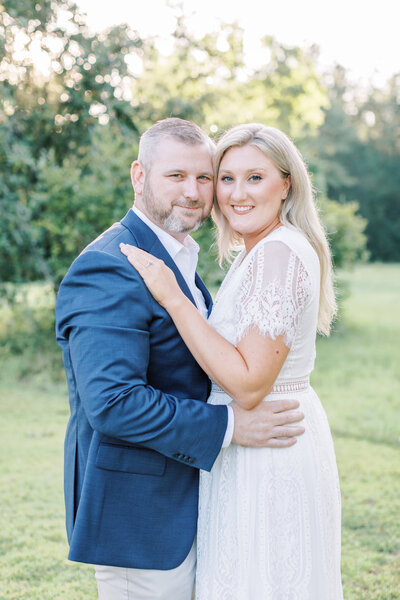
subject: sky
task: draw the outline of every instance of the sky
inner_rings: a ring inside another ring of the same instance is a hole
[[[190,15],[189,23],[191,31],[200,37],[209,31],[218,30],[219,23],[236,21],[245,29],[245,47],[249,67],[256,66],[260,59],[260,39],[266,35],[272,35],[282,44],[308,47],[316,43],[320,48],[320,64],[322,68],[337,63],[348,69],[350,77],[359,84],[371,80],[377,85],[382,85],[387,78],[400,71],[400,0],[336,0],[328,2],[324,0],[283,0],[272,2],[264,0],[181,0],[185,14]],[[87,13],[89,26],[95,30],[101,30],[111,25],[126,22],[142,36],[157,35],[161,37],[159,48],[168,52],[168,38],[174,27],[173,11],[164,0],[113,0],[109,2],[102,0],[77,0],[77,4]]]

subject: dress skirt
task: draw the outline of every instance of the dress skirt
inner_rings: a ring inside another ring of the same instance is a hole
[[[248,448],[232,444],[220,453],[210,473],[201,471],[198,534],[198,558],[196,580],[196,600],[343,600],[340,570],[341,526],[341,508],[339,482],[333,443],[325,411],[307,379],[278,382],[264,401],[283,399],[297,399],[305,416],[304,424],[306,431],[291,448]],[[208,402],[214,404],[228,404],[231,399],[215,385]]]

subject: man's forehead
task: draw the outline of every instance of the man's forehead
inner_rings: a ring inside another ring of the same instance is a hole
[[[157,163],[161,163],[165,166],[171,164],[171,168],[179,168],[186,169],[191,167],[204,168],[212,171],[212,157],[210,153],[210,148],[205,144],[189,144],[173,138],[164,138],[157,146],[155,155],[153,159]]]

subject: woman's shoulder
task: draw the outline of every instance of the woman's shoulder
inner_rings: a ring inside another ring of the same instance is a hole
[[[289,246],[294,245],[305,246],[303,247],[311,246],[304,233],[298,229],[292,226],[286,225],[282,225],[275,230],[263,240],[266,242],[280,241]]]
[[[259,241],[254,249],[254,253],[265,264],[269,264],[281,258],[280,263],[289,264],[292,259],[297,258],[311,278],[317,282],[320,276],[320,265],[317,253],[302,231],[290,226],[282,225],[266,237]]]
[[[309,262],[310,261],[315,262],[315,261],[319,262],[317,254],[315,250],[303,232],[294,227],[286,225],[282,225],[263,240],[266,243],[279,242],[285,245],[303,261]]]

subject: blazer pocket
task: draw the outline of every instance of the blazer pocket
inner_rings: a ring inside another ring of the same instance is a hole
[[[100,443],[97,454],[96,461],[96,467],[106,470],[117,471],[137,474],[161,476],[164,474],[166,467],[166,457],[150,449],[104,443]]]

